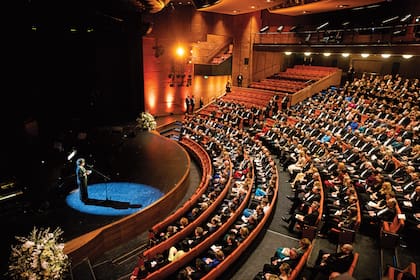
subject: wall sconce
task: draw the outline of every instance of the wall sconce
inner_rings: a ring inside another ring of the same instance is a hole
[[[280,33],[281,33],[284,27],[285,26],[281,25],[277,28],[277,32]]]

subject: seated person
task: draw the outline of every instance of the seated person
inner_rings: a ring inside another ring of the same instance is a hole
[[[280,267],[283,263],[287,263],[291,269],[295,268],[299,262],[301,256],[297,253],[296,249],[292,248],[291,247],[288,253],[290,255],[282,260],[278,259],[272,259],[270,263],[268,263],[264,264],[263,271],[264,273],[268,273],[275,274],[279,275],[280,271]]]
[[[316,223],[319,215],[319,211],[320,203],[317,201],[313,201],[306,214],[302,213],[292,214],[289,218],[283,217],[282,216],[282,220],[289,223],[289,224],[288,228],[289,232],[294,232],[295,224],[298,223],[301,227],[305,224],[310,226],[314,226]]]
[[[294,248],[296,250],[297,254],[301,256],[302,255],[305,253],[309,246],[310,246],[311,242],[308,238],[303,238],[299,240],[299,242],[298,247]],[[282,260],[287,257],[289,257],[290,249],[292,248],[284,247],[281,247],[277,248],[273,258],[281,259]]]
[[[353,246],[350,244],[342,244],[340,252],[336,253],[327,253],[323,250],[320,250],[312,273],[312,279],[317,280],[323,280],[323,279],[327,280],[329,276],[332,272],[336,272],[343,273],[349,270],[354,258],[353,250]]]
[[[208,271],[209,271],[215,267],[219,264],[224,260],[225,256],[222,250],[217,250],[214,257],[212,256],[207,256],[202,258],[202,259],[205,264],[205,270]]]

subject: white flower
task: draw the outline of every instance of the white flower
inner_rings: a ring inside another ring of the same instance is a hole
[[[155,120],[153,116],[149,113],[145,112],[142,112],[138,118],[136,119],[138,128],[146,129],[155,130],[157,125]]]
[[[16,239],[22,243],[19,245],[13,246],[9,260],[9,271],[8,273],[11,279],[36,280],[63,279],[69,268],[70,262],[67,255],[63,253],[64,243],[59,243],[59,238],[63,232],[58,228],[51,233],[49,227],[45,230],[37,230],[35,227],[28,237],[20,237],[16,236]]]

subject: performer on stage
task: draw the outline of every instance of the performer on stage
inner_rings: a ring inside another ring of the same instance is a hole
[[[76,167],[76,173],[77,183],[79,188],[81,201],[85,203],[88,201],[87,182],[87,178],[90,173],[91,175],[91,171],[86,169],[84,166],[85,166],[85,159],[81,158],[78,158],[76,162],[77,166]]]

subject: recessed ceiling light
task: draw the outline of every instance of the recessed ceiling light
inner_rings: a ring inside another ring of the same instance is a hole
[[[255,9],[255,6],[253,5],[252,4],[251,9]]]
[[[347,4],[341,4],[336,6],[339,8],[346,8],[350,6]]]
[[[306,56],[310,56],[311,54],[311,52],[304,52],[305,57]]]
[[[310,13],[310,11],[306,10],[304,10],[303,13],[304,14]]]
[[[370,57],[369,56],[369,54],[367,53],[363,53],[360,55],[364,58]]]
[[[286,51],[285,54],[286,55],[288,56],[292,54],[292,52],[288,51]]]
[[[348,53],[342,53],[342,56],[345,57],[349,57],[350,54]]]
[[[392,55],[390,54],[382,54],[380,55],[384,58],[388,58]]]
[[[323,55],[327,57],[331,55],[331,53],[327,52],[323,53]]]
[[[409,54],[405,54],[401,56],[405,59],[409,59],[413,57],[414,56]]]

